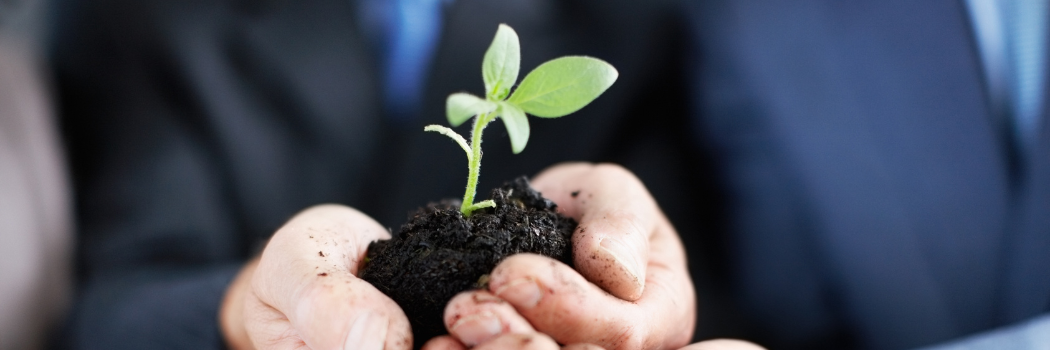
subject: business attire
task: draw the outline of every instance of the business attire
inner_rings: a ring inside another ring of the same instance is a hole
[[[678,199],[691,197],[689,187],[674,187],[682,160],[693,157],[685,128],[684,78],[678,71],[682,12],[662,1],[521,0],[509,1],[456,0],[442,8],[444,21],[416,115],[389,117],[383,106],[380,55],[355,2],[328,0],[290,1],[251,1],[67,0],[58,2],[53,57],[63,115],[63,128],[75,177],[79,226],[79,294],[67,331],[67,347],[82,349],[220,348],[222,344],[216,320],[220,300],[233,275],[291,215],[313,204],[332,202],[354,206],[395,230],[410,210],[441,198],[459,198],[466,175],[463,152],[443,137],[421,131],[425,124],[445,124],[444,98],[454,91],[482,92],[480,63],[499,23],[509,23],[521,37],[523,74],[548,59],[573,53],[602,57],[620,70],[620,80],[591,106],[564,119],[533,119],[530,146],[520,155],[512,155],[506,133],[498,126],[488,129],[479,190],[483,193],[518,175],[532,174],[553,163],[570,160],[615,161],[630,166],[649,179],[654,191]]]
[[[443,8],[441,29],[416,112],[391,111],[380,50],[357,3],[342,1],[280,1],[178,2],[118,0],[60,2],[54,58],[78,196],[81,289],[66,346],[87,349],[221,347],[215,318],[222,293],[235,272],[291,214],[317,202],[339,202],[356,207],[394,228],[411,208],[442,197],[459,197],[464,174],[462,154],[442,137],[422,133],[421,125],[444,124],[443,100],[451,91],[481,91],[479,64],[498,22],[510,23],[522,38],[523,72],[548,59],[567,54],[587,54],[606,59],[620,70],[620,80],[591,106],[562,120],[533,120],[530,146],[514,156],[501,128],[489,128],[480,189],[492,188],[502,181],[565,160],[615,161],[640,175],[678,229],[687,248],[700,302],[698,336],[741,335],[775,348],[894,349],[931,345],[1030,320],[1048,311],[1050,252],[1050,138],[1044,122],[1029,152],[1017,152],[1010,121],[992,106],[967,9],[961,0],[875,2],[712,0],[689,4],[693,27],[684,31],[677,4],[651,1],[505,1],[457,0]]]
[[[0,350],[44,349],[49,332],[64,316],[71,289],[71,197],[58,133],[45,78],[40,30],[43,20],[43,0],[0,3]]]
[[[1050,134],[1045,102],[1024,151],[1019,150],[1013,119],[994,104],[966,1],[880,1],[876,2],[728,0],[696,2],[694,11],[698,69],[692,78],[699,84],[693,95],[698,103],[693,127],[707,149],[718,156],[715,168],[725,191],[731,275],[743,308],[759,328],[759,339],[776,348],[898,349],[930,345],[1000,327],[1022,324],[1050,312]]]

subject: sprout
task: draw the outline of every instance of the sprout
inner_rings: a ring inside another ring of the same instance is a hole
[[[428,125],[423,130],[437,132],[452,138],[467,154],[469,172],[467,185],[461,208],[462,215],[469,216],[474,210],[496,206],[492,200],[474,203],[481,159],[481,136],[486,126],[497,118],[501,118],[508,132],[513,152],[517,154],[524,150],[530,135],[530,129],[526,113],[543,118],[558,118],[572,113],[586,106],[610,87],[618,77],[618,72],[609,64],[599,59],[581,56],[566,56],[545,62],[528,74],[511,95],[511,89],[517,81],[520,65],[520,50],[518,36],[511,27],[501,23],[492,43],[485,54],[482,69],[486,92],[484,99],[467,93],[454,93],[449,96],[446,103],[447,119],[454,128],[475,117],[470,143],[447,126]]]

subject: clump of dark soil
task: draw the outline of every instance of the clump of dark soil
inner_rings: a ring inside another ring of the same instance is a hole
[[[459,211],[460,202],[453,200],[432,203],[416,211],[391,240],[373,242],[368,249],[368,259],[361,276],[399,304],[410,320],[417,347],[434,336],[447,333],[442,318],[445,306],[453,296],[468,289],[483,287],[488,273],[503,259],[513,254],[526,252],[540,254],[557,259],[571,265],[571,236],[577,224],[574,220],[557,213],[555,204],[530,187],[526,177],[520,177],[492,191],[491,199],[496,202],[496,207],[477,210],[467,219]]]

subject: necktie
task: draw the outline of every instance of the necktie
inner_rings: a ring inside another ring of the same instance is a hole
[[[1048,0],[1000,0],[1005,38],[1006,54],[1008,69],[1008,89],[1009,103],[1012,108],[1013,126],[1017,149],[1025,156],[1034,145],[1044,102],[1044,83],[1046,79],[1047,33]]]
[[[419,112],[426,75],[439,37],[442,24],[441,8],[446,0],[361,0],[361,20],[375,43],[378,50],[381,72],[383,105],[387,114],[394,122],[402,124],[409,121]]]

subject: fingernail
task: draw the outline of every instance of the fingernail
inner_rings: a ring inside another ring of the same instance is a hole
[[[382,350],[386,338],[387,324],[387,320],[374,314],[368,310],[360,312],[351,327],[343,346],[344,350],[356,349],[367,350]]]
[[[638,260],[637,253],[630,249],[619,240],[611,238],[603,238],[600,243],[601,248],[605,251],[605,253],[618,262],[634,280],[635,283],[640,283],[641,279],[640,277],[641,265]]]
[[[529,308],[535,307],[541,299],[542,295],[538,285],[532,278],[520,278],[500,287],[494,294],[518,307]]]
[[[451,332],[462,342],[468,346],[474,346],[491,339],[499,335],[503,327],[502,323],[495,315],[490,312],[484,312],[480,314],[468,316],[457,321],[452,327]]]

